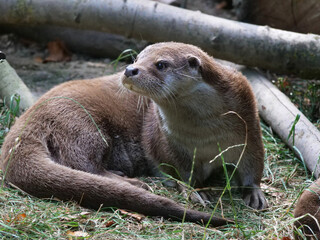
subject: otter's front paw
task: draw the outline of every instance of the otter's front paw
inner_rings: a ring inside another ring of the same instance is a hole
[[[267,208],[268,206],[267,200],[266,200],[264,195],[260,188],[256,186],[251,186],[253,187],[247,188],[244,191],[243,197],[245,204],[255,209],[260,210]]]

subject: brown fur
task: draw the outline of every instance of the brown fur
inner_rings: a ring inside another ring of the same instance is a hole
[[[192,183],[197,187],[210,186],[210,181],[221,166],[220,157],[212,163],[208,162],[219,154],[218,142],[222,150],[232,146],[245,143],[247,134],[247,143],[244,154],[237,169],[239,179],[238,184],[244,187],[244,201],[250,206],[257,209],[265,208],[267,203],[263,194],[259,188],[264,164],[264,151],[255,99],[248,81],[242,74],[234,70],[222,66],[197,47],[179,43],[161,43],[147,48],[138,56],[136,63],[130,65],[127,69],[138,69],[139,73],[133,76],[123,76],[123,81],[129,89],[135,90],[141,94],[150,98],[157,104],[151,104],[146,114],[142,135],[142,145],[149,159],[155,161],[156,165],[167,163],[175,168],[161,168],[166,172],[177,177],[175,169],[180,173],[182,180],[187,182],[190,176],[194,151],[196,148],[195,164]],[[232,148],[223,154],[225,161],[234,165],[238,163],[243,146]],[[154,65],[159,61],[165,63],[166,68],[159,71]],[[172,82],[171,76],[175,76]]]
[[[307,239],[320,239],[320,183],[320,179],[316,180],[310,187],[303,192],[298,201],[294,211],[294,218],[303,217],[295,222],[295,227],[300,228]],[[304,239],[298,234],[296,234],[296,239]]]
[[[263,168],[263,149],[255,101],[249,85],[244,77],[237,72],[220,66],[198,48],[190,45],[175,43],[160,43],[147,48],[139,55],[135,64],[128,67],[124,73],[96,79],[68,82],[54,88],[37,101],[38,102],[19,118],[6,138],[2,150],[2,166],[6,180],[34,196],[47,198],[53,196],[63,200],[73,199],[85,207],[99,208],[101,204],[106,207],[120,207],[146,214],[163,216],[167,218],[182,219],[184,214],[184,208],[171,200],[152,194],[140,188],[141,182],[137,180],[118,176],[123,175],[130,177],[150,174],[157,164],[164,162],[171,164],[179,170],[185,181],[189,175],[193,150],[197,147],[194,182],[201,187],[211,177],[213,170],[219,166],[218,160],[212,164],[207,163],[218,153],[216,145],[218,141],[222,149],[232,145],[244,143],[246,132],[243,121],[233,114],[222,115],[229,111],[236,111],[246,122],[248,139],[246,150],[239,166],[240,184],[249,187],[244,196],[246,203],[256,208],[262,208],[267,205],[259,187]],[[208,222],[211,215],[187,209],[186,221]],[[241,148],[234,148],[224,154],[226,161],[235,163],[240,156]],[[155,63],[161,59],[169,64],[163,71],[157,70]],[[214,226],[225,224],[225,219],[213,218],[211,222]],[[124,91],[121,83],[130,89],[149,98],[142,98],[130,91]],[[133,67],[140,69],[139,77],[130,75]]]

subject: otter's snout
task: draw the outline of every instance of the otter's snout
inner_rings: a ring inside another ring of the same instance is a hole
[[[126,77],[130,77],[138,75],[139,71],[139,69],[134,67],[135,66],[130,65],[128,66],[127,66],[124,74]]]

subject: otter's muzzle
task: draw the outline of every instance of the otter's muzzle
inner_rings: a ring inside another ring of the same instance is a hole
[[[127,77],[131,77],[135,76],[139,74],[139,69],[134,67],[135,66],[130,65],[128,67],[127,65],[124,75]]]

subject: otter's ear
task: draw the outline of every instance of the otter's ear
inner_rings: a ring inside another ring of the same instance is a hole
[[[189,55],[187,58],[188,62],[190,67],[195,68],[199,68],[201,66],[201,62],[199,58],[192,55]]]

